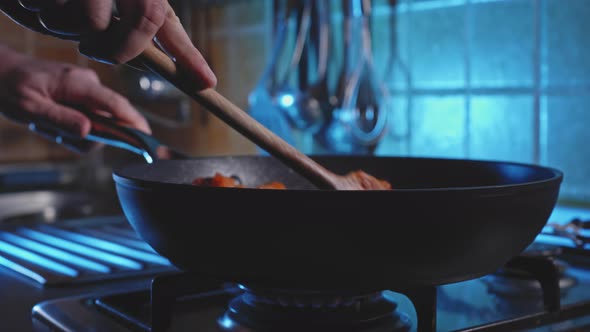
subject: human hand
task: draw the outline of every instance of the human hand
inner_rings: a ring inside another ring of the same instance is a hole
[[[133,108],[127,99],[102,84],[94,71],[84,68],[68,64],[39,60],[19,54],[5,48],[0,47],[0,56],[4,61],[0,66],[0,109],[4,115],[14,121],[28,125],[32,128],[36,126],[40,128],[51,128],[64,135],[78,140],[87,136],[91,130],[92,124],[90,119],[81,111],[98,113],[104,116],[112,117],[119,122],[147,133],[152,133],[145,118]]]
[[[176,60],[177,65],[194,79],[196,84],[204,89],[217,85],[217,79],[204,58],[193,44],[167,0],[20,0],[20,7],[16,0],[6,0],[0,7],[7,14],[21,24],[33,30],[49,34],[60,38],[78,40],[80,52],[89,57],[99,61],[114,64],[128,63],[140,54],[155,38],[163,49]],[[116,6],[117,15],[113,16],[113,10]]]

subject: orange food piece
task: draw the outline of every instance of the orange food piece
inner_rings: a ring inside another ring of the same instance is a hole
[[[259,186],[256,188],[263,189],[286,189],[286,187],[283,183],[277,182],[272,182]]]
[[[217,173],[212,177],[195,178],[192,182],[193,185],[213,187],[236,187],[237,185],[236,180],[230,177],[226,177],[219,173]]]
[[[355,181],[360,184],[364,190],[392,190],[392,185],[388,182],[384,180],[379,179],[361,170],[357,170],[351,172],[347,174],[347,176],[355,178]]]
[[[245,186],[238,184],[234,178],[228,177],[216,172],[213,177],[205,177],[195,178],[192,182],[192,184],[197,186],[214,187],[241,188],[245,188]],[[271,182],[255,187],[261,189],[286,189],[286,186],[284,184],[274,181],[276,182]]]

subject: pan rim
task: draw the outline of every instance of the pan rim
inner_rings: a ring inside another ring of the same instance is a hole
[[[374,156],[373,159],[419,160],[430,161],[466,162],[491,165],[516,166],[545,171],[552,175],[544,179],[506,184],[475,186],[441,187],[429,188],[401,188],[388,191],[376,190],[362,190],[362,192],[373,193],[379,192],[386,193],[422,193],[426,192],[437,193],[467,192],[472,193],[497,193],[502,190],[502,194],[534,190],[549,186],[560,185],[564,177],[564,172],[554,167],[513,161],[492,160],[468,158],[446,158],[411,156]],[[116,184],[141,188],[157,188],[162,187],[178,189],[184,188],[192,190],[215,191],[235,191],[251,193],[256,192],[276,192],[276,194],[293,193],[309,193],[328,192],[351,193],[361,192],[360,190],[344,191],[339,191],[319,189],[289,189],[285,190],[250,188],[201,187],[189,184],[148,180],[137,177],[121,174],[131,167],[147,167],[154,165],[141,162],[132,162],[113,170],[112,177]],[[185,162],[189,160],[196,160],[256,158],[274,158],[270,156],[256,155],[221,155],[217,156],[210,156],[196,157],[185,160],[162,160],[161,163],[168,163]],[[329,158],[334,159],[365,159],[369,156],[353,155],[308,155],[312,158],[317,159]]]

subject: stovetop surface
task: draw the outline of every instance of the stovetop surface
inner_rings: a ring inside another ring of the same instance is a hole
[[[34,330],[46,330],[50,327],[56,330],[75,331],[134,331],[149,327],[149,297],[150,277],[62,288],[40,288],[9,271],[0,275],[0,293],[4,294],[2,301],[5,313],[18,321],[12,325],[9,321],[7,327],[13,326],[19,331],[30,331],[23,326],[24,314],[30,322],[32,304],[37,304],[33,310]],[[509,289],[513,283],[503,283],[501,277],[490,275],[478,279],[437,287],[437,331],[480,331],[477,327],[513,319],[521,319],[528,316],[532,322],[538,317],[546,319],[541,292],[537,290],[530,292],[511,292],[511,296],[500,295],[498,291]],[[528,331],[590,331],[590,257],[585,250],[566,250],[564,255],[560,256],[567,265],[563,279],[564,288],[561,293],[561,301],[563,321],[524,329]],[[200,292],[197,297],[187,297],[175,305],[171,331],[220,331],[219,324],[230,298],[236,295],[236,288],[222,289],[212,285],[209,292]],[[384,297],[398,304],[398,311],[406,315],[411,322],[416,322],[416,313],[409,299],[398,293],[384,291]],[[123,311],[140,324],[130,325],[108,313],[114,309]],[[554,212],[554,219],[569,220],[572,215],[561,209]],[[552,241],[540,236],[535,244]],[[484,331],[507,331],[500,328]],[[490,285],[496,285],[493,292]],[[530,285],[526,284],[524,288],[529,289]],[[580,216],[589,219],[588,215]]]
[[[529,292],[512,292],[508,295],[502,295],[491,289],[489,285],[498,285],[503,277],[496,275],[490,275],[469,281],[437,287],[437,331],[477,331],[476,327],[486,327],[491,324],[524,317],[544,314],[542,292],[533,286]],[[34,308],[34,315],[38,320],[46,323],[56,317],[60,320],[61,330],[82,330],[92,322],[92,331],[148,331],[150,324],[150,297],[149,288],[132,292],[120,292],[108,295],[75,297],[42,303]],[[561,283],[565,288],[561,290],[561,304],[564,317],[570,313],[573,317],[562,322],[527,328],[526,331],[581,331],[590,330],[590,257],[581,257],[569,254],[562,257],[569,262],[562,279],[572,281]],[[227,308],[229,300],[241,292],[238,288],[232,287],[218,288],[211,285],[211,290],[187,297],[176,302],[170,331],[188,331],[217,332],[222,331],[219,326],[229,322],[224,322],[223,315]],[[399,293],[387,291],[383,292],[385,298],[398,304],[397,311],[406,316],[409,321],[416,322],[416,313],[410,299]],[[124,312],[127,318],[121,319],[112,312]],[[587,314],[575,317],[579,311],[585,311]],[[414,322],[412,331],[417,331]]]

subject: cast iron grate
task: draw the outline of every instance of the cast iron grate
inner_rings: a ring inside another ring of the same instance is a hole
[[[0,229],[0,264],[44,286],[53,286],[140,276],[176,270],[167,259],[156,253],[149,245],[139,238],[123,216],[104,216],[90,218],[74,219],[54,224],[37,224]]]

